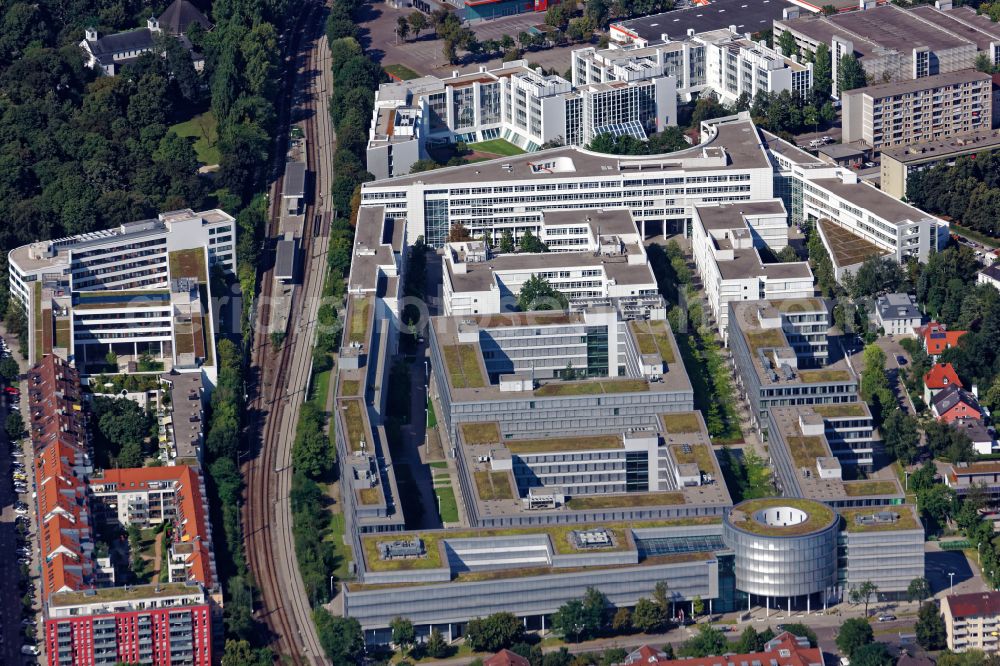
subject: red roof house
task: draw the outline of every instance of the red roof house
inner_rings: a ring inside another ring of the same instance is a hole
[[[983,415],[983,410],[975,396],[956,385],[951,385],[939,392],[933,398],[930,404],[932,413],[936,419],[949,424],[959,418],[980,419]]]
[[[935,321],[933,321],[924,326],[914,329],[921,340],[927,353],[936,360],[939,355],[949,348],[957,346],[959,340],[967,331],[948,331],[946,325]]]
[[[504,649],[483,661],[484,666],[530,666],[529,660],[507,649]]]
[[[942,390],[952,385],[958,386],[960,389],[964,387],[951,363],[935,363],[924,376],[924,401],[929,404],[934,396]]]
[[[628,655],[619,666],[638,666],[642,665],[661,666],[715,666],[721,663],[757,663],[773,666],[823,666],[824,660],[820,648],[810,648],[808,639],[798,637],[788,632],[784,632],[765,644],[763,652],[744,654],[730,654],[723,660],[718,656],[678,659],[667,659],[663,652],[647,645],[642,646]]]

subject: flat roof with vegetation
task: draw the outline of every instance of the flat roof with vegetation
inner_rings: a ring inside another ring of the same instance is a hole
[[[554,552],[561,554],[588,552],[575,547],[570,538],[571,532],[602,528],[610,532],[615,545],[607,549],[599,549],[595,552],[611,550],[616,551],[633,549],[634,544],[630,537],[631,530],[636,529],[720,524],[721,520],[719,516],[699,516],[669,520],[661,520],[642,522],[617,522],[598,524],[564,524],[541,527],[439,530],[399,533],[365,534],[360,537],[368,569],[372,571],[387,571],[437,568],[443,566],[438,546],[441,540],[500,537],[530,535],[547,535],[551,540]],[[418,558],[404,558],[393,560],[380,560],[377,543],[420,538],[424,543],[425,556]]]
[[[876,495],[890,495],[901,494],[901,490],[896,483],[891,481],[865,480],[847,481],[843,482],[845,494],[852,497]]]
[[[565,437],[554,437],[541,439],[523,440],[506,440],[502,443],[512,454],[526,454],[556,452],[613,449],[620,449],[624,446],[622,438],[616,435],[599,435],[595,436]]]
[[[364,411],[361,400],[357,399],[341,400],[341,410],[347,431],[348,443],[348,448],[353,452],[361,451],[360,441],[365,440],[367,436]],[[372,443],[366,441],[366,447],[370,449]]]
[[[171,279],[186,277],[195,278],[202,284],[206,284],[208,280],[203,248],[197,247],[188,249],[169,252],[168,257],[168,266]]]
[[[673,343],[666,322],[662,321],[633,320],[628,323],[637,342],[640,354],[655,354],[660,356],[663,362],[669,365],[676,363],[676,356],[674,352]]]
[[[799,498],[777,497],[748,500],[732,508],[729,514],[729,522],[736,528],[755,534],[774,537],[789,536],[798,536],[818,531],[827,527],[834,521],[836,515],[832,508],[820,502]],[[794,525],[782,526],[769,525],[754,518],[761,510],[786,507],[802,511],[807,514],[807,520]]]
[[[838,510],[844,521],[844,531],[858,533],[903,530],[923,529],[911,505],[893,505],[891,506],[873,506],[857,508],[842,509]],[[859,524],[856,518],[871,516],[885,512],[896,514],[899,518],[893,522],[877,522],[865,524]]]
[[[486,387],[486,379],[479,362],[479,355],[476,345],[468,343],[443,346],[443,355],[452,387],[456,389],[481,388]]]
[[[374,297],[370,296],[355,296],[351,298],[351,308],[349,324],[349,342],[359,344],[366,344],[368,341],[368,324],[370,316],[370,311],[373,305]]]
[[[772,307],[783,313],[805,312],[826,310],[821,300],[817,298],[795,298],[793,299],[782,299],[769,301]]]
[[[113,602],[136,600],[153,597],[159,598],[186,595],[195,595],[204,592],[200,586],[190,585],[183,583],[177,582],[130,586],[123,586],[100,588],[93,590],[70,591],[60,592],[51,596],[49,603],[54,606],[67,606],[92,603],[104,601]]]
[[[798,375],[802,382],[807,383],[836,382],[852,380],[851,374],[848,370],[830,369],[814,369],[812,370],[802,370],[798,371]]]
[[[639,492],[621,495],[590,495],[573,497],[567,501],[568,508],[572,510],[584,510],[618,508],[629,508],[650,506],[676,505],[685,503],[684,493],[678,492],[650,492],[640,493]]]
[[[860,402],[852,402],[850,403],[816,404],[810,406],[814,411],[824,417],[831,418],[858,417],[858,418],[867,417],[868,415]]]
[[[761,330],[746,331],[745,336],[752,353],[761,349],[785,347],[787,344],[785,337],[780,329],[763,329]]]
[[[683,434],[698,433],[702,430],[700,421],[696,412],[689,411],[687,412],[666,413],[661,415],[661,420],[664,430],[670,434]]]
[[[645,379],[629,378],[621,379],[608,379],[577,381],[558,381],[545,384],[534,391],[534,395],[538,397],[552,397],[644,392],[649,390],[649,384]]]
[[[474,479],[478,494],[481,500],[487,501],[492,500],[507,500],[514,499],[514,494],[512,489],[510,475],[504,471],[476,471],[474,474]]]
[[[806,467],[811,468],[815,467],[817,458],[822,457],[830,457],[832,454],[827,444],[821,436],[790,436],[786,438],[786,442],[796,467]]]
[[[671,449],[672,453],[678,464],[697,464],[699,471],[711,474],[715,472],[715,458],[713,453],[707,445],[703,444],[691,444],[687,445],[688,451],[684,451],[684,445],[680,444],[672,444]]]
[[[469,445],[487,444],[500,443],[500,434],[499,425],[495,422],[480,422],[478,423],[465,423],[460,426],[464,442]]]

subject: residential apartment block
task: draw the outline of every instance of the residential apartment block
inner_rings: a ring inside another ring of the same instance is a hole
[[[649,62],[620,69],[613,80],[575,87],[563,78],[534,71],[522,60],[505,63],[499,68],[460,75],[456,72],[449,78],[441,79],[430,76],[403,82],[382,84],[376,94],[367,152],[367,167],[378,179],[407,174],[415,160],[427,157],[428,143],[463,141],[467,143],[503,138],[527,151],[532,151],[549,142],[583,146],[601,133],[628,134],[644,139],[650,133],[676,123],[676,93],[673,79],[663,75],[662,68]]]
[[[127,223],[114,228],[20,247],[9,252],[10,291],[24,307],[29,319],[29,358],[33,363],[50,353],[72,362],[85,373],[106,371],[107,352],[116,352],[121,363],[138,360],[145,354],[164,364],[166,370],[203,373],[209,385],[215,382],[214,325],[210,273],[214,266],[231,273],[235,271],[235,218],[218,209],[196,213],[188,209],[159,214],[156,219]]]
[[[921,142],[895,148],[883,148],[881,155],[881,170],[880,189],[890,195],[900,199],[906,197],[909,176],[941,164],[952,165],[959,157],[980,155],[1000,148],[1000,130],[985,129],[935,141]],[[998,106],[994,103],[994,114]]]
[[[45,644],[50,664],[97,664],[130,661],[168,665],[181,663],[207,666],[212,663],[212,619],[221,610],[222,596],[211,546],[212,535],[204,484],[198,469],[184,466],[107,470],[95,476],[88,452],[87,410],[81,398],[79,373],[59,357],[47,355],[28,372],[28,427],[35,453],[35,476],[39,543],[42,563],[41,584]],[[98,554],[96,532],[99,526],[152,525],[170,523],[169,539],[164,536],[166,578],[165,582],[119,587],[110,558]]]
[[[843,55],[852,54],[858,57],[867,75],[873,80],[900,82],[973,68],[978,54],[985,54],[992,64],[1000,64],[1000,28],[987,17],[977,15],[975,9],[969,6],[953,7],[950,0],[943,0],[933,5],[922,5],[908,10],[888,3],[830,15],[805,15],[775,20],[773,28],[775,44],[785,31],[791,32],[800,50],[815,53],[819,43],[826,43],[830,50],[834,73]],[[838,77],[833,76],[831,93],[839,98]]]
[[[972,69],[966,69],[921,78],[865,87],[843,93],[843,142],[848,143],[859,141],[879,152],[884,147],[895,147],[924,142],[940,141],[952,136],[985,131],[992,127],[992,75]]]
[[[977,592],[971,593],[945,596],[941,603],[941,609],[947,632],[947,648],[955,652],[965,652],[971,650],[978,650],[989,653],[996,653],[1000,647],[1000,592]]]
[[[787,214],[780,198],[767,201],[696,206],[691,226],[692,249],[698,272],[702,279],[707,301],[723,337],[728,323],[730,301],[807,298],[814,294],[813,276],[807,262],[765,263],[761,256],[761,250],[776,252],[787,245]]]

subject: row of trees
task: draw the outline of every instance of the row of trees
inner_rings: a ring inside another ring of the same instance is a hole
[[[911,203],[931,213],[947,216],[967,228],[992,236],[1000,236],[998,224],[1000,217],[1000,157],[993,152],[986,151],[973,157],[961,157],[952,165],[941,163],[929,169],[912,174],[908,177],[906,196]]]

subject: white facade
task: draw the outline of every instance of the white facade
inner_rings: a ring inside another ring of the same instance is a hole
[[[812,65],[785,56],[761,42],[755,42],[747,35],[737,34],[734,26],[729,29],[668,38],[661,43],[639,47],[630,44],[603,49],[587,48],[574,51],[571,56],[573,83],[579,85],[617,80],[630,71],[660,71],[664,75],[675,79],[677,92],[684,100],[690,100],[692,96],[712,92],[724,103],[733,104],[743,92],[752,97],[759,92],[774,93],[785,91],[806,95],[812,86]]]
[[[691,239],[695,263],[702,280],[707,301],[723,338],[728,326],[729,302],[812,297],[813,293],[813,276],[807,262],[763,264],[758,250],[765,247],[776,252],[787,245],[787,214],[780,199],[739,205],[696,206],[691,228]]]
[[[673,80],[657,69],[621,71],[621,77],[598,84],[576,87],[559,76],[542,74],[528,67],[525,60],[507,62],[495,69],[460,75],[456,72],[445,80],[430,76],[404,82],[383,84],[377,92],[370,128],[367,156],[368,170],[378,178],[408,174],[414,161],[426,157],[426,142],[441,141],[470,143],[502,138],[531,153],[549,142],[570,145],[585,145],[603,131],[626,131],[640,138],[676,123],[676,90]]]

